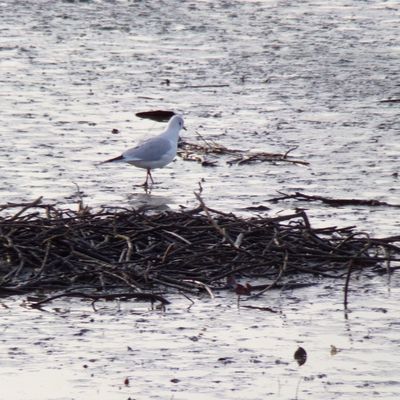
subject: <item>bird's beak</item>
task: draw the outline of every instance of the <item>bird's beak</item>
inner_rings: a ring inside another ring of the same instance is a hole
[[[184,125],[182,129],[186,131],[187,131],[187,129]]]

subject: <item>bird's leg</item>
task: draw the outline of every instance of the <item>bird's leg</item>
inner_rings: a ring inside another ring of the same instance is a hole
[[[152,185],[153,183],[154,185],[154,181],[151,174],[151,170],[149,169],[148,168],[147,172],[150,177]]]
[[[142,186],[144,186],[146,189],[148,186],[148,172],[146,175],[146,179]]]
[[[151,183],[154,184],[154,180],[153,179],[150,171],[152,170],[148,169],[147,168],[146,180],[143,185],[146,189],[149,185],[148,182],[150,176]]]

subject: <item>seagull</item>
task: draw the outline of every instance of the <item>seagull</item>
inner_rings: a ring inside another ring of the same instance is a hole
[[[160,134],[141,143],[135,147],[128,149],[119,156],[102,162],[101,164],[115,162],[115,163],[122,162],[128,163],[136,167],[143,168],[147,170],[146,180],[143,185],[146,189],[149,185],[149,177],[153,185],[155,183],[151,174],[151,169],[161,168],[172,162],[176,155],[180,130],[185,129],[184,125],[184,121],[182,117],[178,115],[174,115],[169,121],[165,130]]]

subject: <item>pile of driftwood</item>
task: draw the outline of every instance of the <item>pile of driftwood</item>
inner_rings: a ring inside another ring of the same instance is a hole
[[[284,153],[252,152],[248,150],[230,149],[214,141],[205,139],[198,134],[203,143],[194,143],[181,140],[178,145],[178,154],[184,161],[195,161],[200,163],[204,166],[216,166],[218,163],[216,157],[225,156],[231,157],[226,160],[227,165],[240,165],[257,163],[261,162],[282,163],[288,163],[309,166],[308,162],[291,157],[289,154],[290,153],[298,148],[296,147],[291,148]]]
[[[7,204],[0,207],[5,215],[0,218],[0,296],[51,290],[63,290],[62,295],[86,297],[93,299],[122,297],[167,302],[163,295],[167,287],[188,295],[202,291],[211,294],[217,290],[231,290],[239,295],[258,295],[271,288],[281,286],[295,277],[298,282],[306,275],[341,278],[348,283],[351,273],[365,269],[388,272],[395,270],[400,259],[399,237],[375,239],[364,233],[354,232],[352,227],[346,228],[329,227],[321,229],[312,228],[306,214],[302,212],[276,218],[261,217],[245,218],[209,209],[198,194],[199,205],[197,209],[154,213],[121,208],[103,209],[95,212],[83,207],[76,211],[43,204],[40,199],[30,204]],[[251,286],[256,279],[266,281],[265,285]],[[235,281],[240,277],[249,284],[243,286]]]

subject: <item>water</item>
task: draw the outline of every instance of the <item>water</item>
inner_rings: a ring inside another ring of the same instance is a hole
[[[264,204],[279,191],[291,193],[296,190],[338,198],[343,197],[370,199],[399,203],[398,166],[399,142],[399,104],[380,103],[380,99],[399,96],[398,2],[376,2],[341,1],[329,6],[324,2],[213,2],[109,2],[29,2],[2,2],[0,54],[1,59],[2,115],[0,159],[3,201],[31,200],[42,195],[47,200],[69,205],[75,202],[76,182],[83,192],[88,205],[135,204],[135,195],[142,192],[143,171],[132,167],[106,166],[96,168],[95,164],[130,147],[140,138],[162,129],[161,124],[140,120],[134,116],[135,112],[160,108],[184,112],[188,129],[186,140],[195,140],[197,132],[228,147],[285,153],[290,147],[299,146],[293,155],[310,162],[310,167],[266,163],[249,166],[228,166],[222,158],[215,169],[180,160],[154,175],[158,183],[153,195],[167,197],[169,206],[196,204],[192,193],[203,178],[204,196],[208,205],[237,212],[250,205]],[[396,208],[329,208],[316,204],[287,202],[272,206],[272,214],[298,205],[309,208],[317,223],[356,224],[372,233],[393,234],[399,227]],[[121,130],[120,136],[111,134],[113,127]],[[228,85],[223,87],[196,87],[205,85]]]
[[[151,311],[145,303],[97,303],[95,313],[88,302],[55,300],[42,311],[25,309],[20,300],[3,302],[1,329],[1,365],[2,399],[37,399],[50,398],[55,400],[93,398],[100,399],[259,399],[264,398],[297,399],[352,399],[356,398],[397,399],[400,388],[398,376],[398,350],[400,343],[398,316],[399,284],[398,277],[388,286],[385,278],[364,278],[359,282],[354,282],[350,294],[350,311],[347,316],[343,311],[343,286],[337,282],[326,282],[316,287],[285,292],[271,291],[262,300],[240,303],[244,305],[271,307],[276,313],[239,307],[233,294],[219,295],[214,299],[194,299],[194,305],[181,296],[171,296],[172,304],[164,311]],[[298,346],[302,346],[309,354],[306,363],[299,367],[293,357]],[[331,345],[337,348],[337,354],[331,353]]]
[[[0,73],[1,100],[0,203],[30,201],[42,195],[45,201],[75,207],[77,183],[88,206],[112,205],[137,206],[150,201],[173,208],[197,205],[193,193],[202,179],[206,204],[221,210],[247,214],[246,207],[261,204],[270,207],[269,216],[291,213],[294,207],[306,207],[313,226],[354,225],[376,236],[397,235],[400,224],[396,207],[327,207],[317,203],[291,202],[272,204],[266,201],[280,192],[300,191],[329,197],[375,199],[399,205],[399,103],[380,103],[383,98],[400,97],[398,60],[400,56],[397,1],[302,1],[158,2],[102,1],[24,2],[7,0],[0,3]],[[395,399],[399,389],[395,374],[398,363],[398,325],[396,316],[399,293],[394,283],[389,293],[385,278],[359,282],[357,291],[352,294],[350,318],[343,318],[341,283],[298,291],[291,295],[268,295],[257,303],[281,307],[281,315],[237,308],[234,295],[212,301],[201,299],[188,312],[186,301],[177,297],[167,312],[154,312],[136,304],[94,313],[87,304],[60,302],[60,312],[43,313],[19,307],[23,299],[3,300],[2,397],[9,399],[148,398],[160,399],[213,398],[318,398],[352,399],[356,397]],[[142,137],[161,130],[162,124],[137,119],[134,113],[153,109],[172,109],[184,113],[188,131],[184,133],[185,140],[196,141],[196,133],[231,148],[284,153],[298,145],[292,156],[310,162],[310,166],[264,163],[248,166],[228,166],[222,157],[214,169],[180,159],[153,174],[157,184],[149,198],[138,185],[145,179],[144,171],[127,166],[94,166],[97,162],[118,155]],[[306,348],[310,359],[299,369],[291,357],[299,344]],[[331,357],[330,344],[344,350]],[[122,133],[112,135],[114,127]]]

